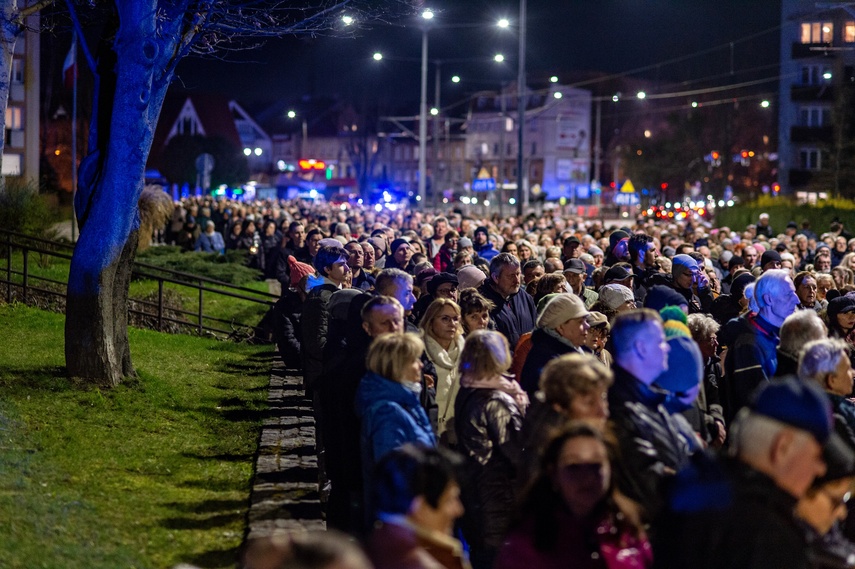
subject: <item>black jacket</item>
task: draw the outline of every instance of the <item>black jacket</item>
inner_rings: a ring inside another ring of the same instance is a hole
[[[537,316],[536,306],[532,297],[522,287],[517,294],[512,295],[506,300],[496,291],[488,278],[478,289],[480,293],[495,304],[495,308],[491,312],[490,316],[495,325],[495,329],[507,338],[512,353],[521,335],[534,329]]]
[[[624,369],[615,364],[614,371],[615,381],[608,393],[611,418],[619,444],[621,460],[616,471],[619,489],[626,495],[640,503],[651,517],[655,515],[661,505],[660,484],[663,479],[680,470],[688,464],[689,456],[696,450],[694,434],[682,417],[671,415],[665,408],[666,394],[648,387]]]
[[[551,360],[566,353],[579,351],[568,343],[562,342],[542,329],[538,328],[533,331],[531,348],[525,360],[520,379],[520,385],[528,394],[531,400],[539,387],[539,380],[543,367]]]
[[[301,369],[302,365],[301,354],[301,348],[302,330],[301,325],[302,301],[297,293],[288,289],[283,289],[281,296],[273,307],[274,323],[273,336],[282,358],[288,369]]]
[[[704,455],[693,461],[692,467],[676,477],[668,491],[668,506],[654,526],[654,567],[665,569],[681,568],[706,569],[803,569],[808,568],[805,535],[796,524],[793,513],[797,500],[777,486],[772,479],[737,460],[713,461]]]
[[[458,446],[465,459],[466,471],[462,485],[462,496],[466,512],[462,526],[467,539],[475,548],[498,548],[501,544],[515,509],[517,482],[517,468],[521,451],[522,414],[511,396],[498,390],[461,387],[455,401],[455,427],[458,439]]]

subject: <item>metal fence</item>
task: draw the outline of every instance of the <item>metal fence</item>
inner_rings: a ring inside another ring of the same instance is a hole
[[[136,298],[129,299],[129,317],[138,316],[137,320],[144,320],[148,327],[161,331],[169,330],[203,335],[208,334],[219,338],[269,340],[267,333],[259,327],[260,322],[241,322],[214,317],[205,313],[205,302],[217,297],[228,297],[262,305],[268,311],[278,299],[276,295],[200,276],[164,268],[140,262],[135,262],[131,278],[151,280],[157,283],[156,301]],[[0,245],[3,249],[6,263],[5,270],[0,271],[0,284],[5,285],[6,301],[10,304],[15,298],[26,304],[38,297],[53,297],[63,303],[66,296],[67,282],[33,274],[31,263],[48,258],[71,259],[74,246],[68,243],[58,242],[0,229]],[[198,307],[192,311],[168,305],[165,301],[165,289],[171,286],[193,289],[198,298]],[[13,251],[21,251],[22,263],[18,266],[13,266]]]

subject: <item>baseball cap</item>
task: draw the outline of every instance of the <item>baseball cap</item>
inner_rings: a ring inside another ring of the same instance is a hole
[[[565,265],[564,272],[568,272],[576,274],[582,274],[586,273],[585,265],[583,261],[577,258],[573,258],[568,260]]]
[[[627,301],[634,301],[634,294],[628,287],[618,284],[606,284],[599,289],[599,299],[605,303],[609,308],[613,310],[617,308]]]
[[[569,320],[586,316],[589,314],[582,299],[574,294],[566,293],[562,293],[557,295],[549,301],[537,319],[537,326],[542,328],[553,329],[563,324]]]
[[[788,376],[783,379],[762,385],[755,394],[749,407],[755,413],[810,433],[821,444],[825,444],[831,436],[833,427],[832,410],[829,400],[818,384],[798,380],[795,376]]]
[[[634,274],[630,270],[623,266],[616,265],[607,270],[604,276],[603,282],[606,284],[624,280],[630,277],[634,277]]]

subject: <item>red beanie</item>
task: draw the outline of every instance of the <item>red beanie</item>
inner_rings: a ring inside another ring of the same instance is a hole
[[[289,255],[288,259],[290,274],[290,283],[292,287],[296,287],[304,276],[315,274],[315,269],[310,265],[297,261],[294,256]]]

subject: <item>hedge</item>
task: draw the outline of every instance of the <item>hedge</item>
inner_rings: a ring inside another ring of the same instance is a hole
[[[763,196],[756,201],[738,204],[732,207],[716,208],[714,224],[719,227],[727,226],[734,230],[743,230],[748,224],[756,224],[761,213],[769,213],[770,224],[777,233],[783,233],[788,222],[795,221],[800,227],[804,219],[808,221],[812,230],[819,235],[829,230],[831,223],[836,220],[842,222],[847,229],[855,229],[855,201],[839,198],[820,201],[813,205],[801,204],[790,198]]]

